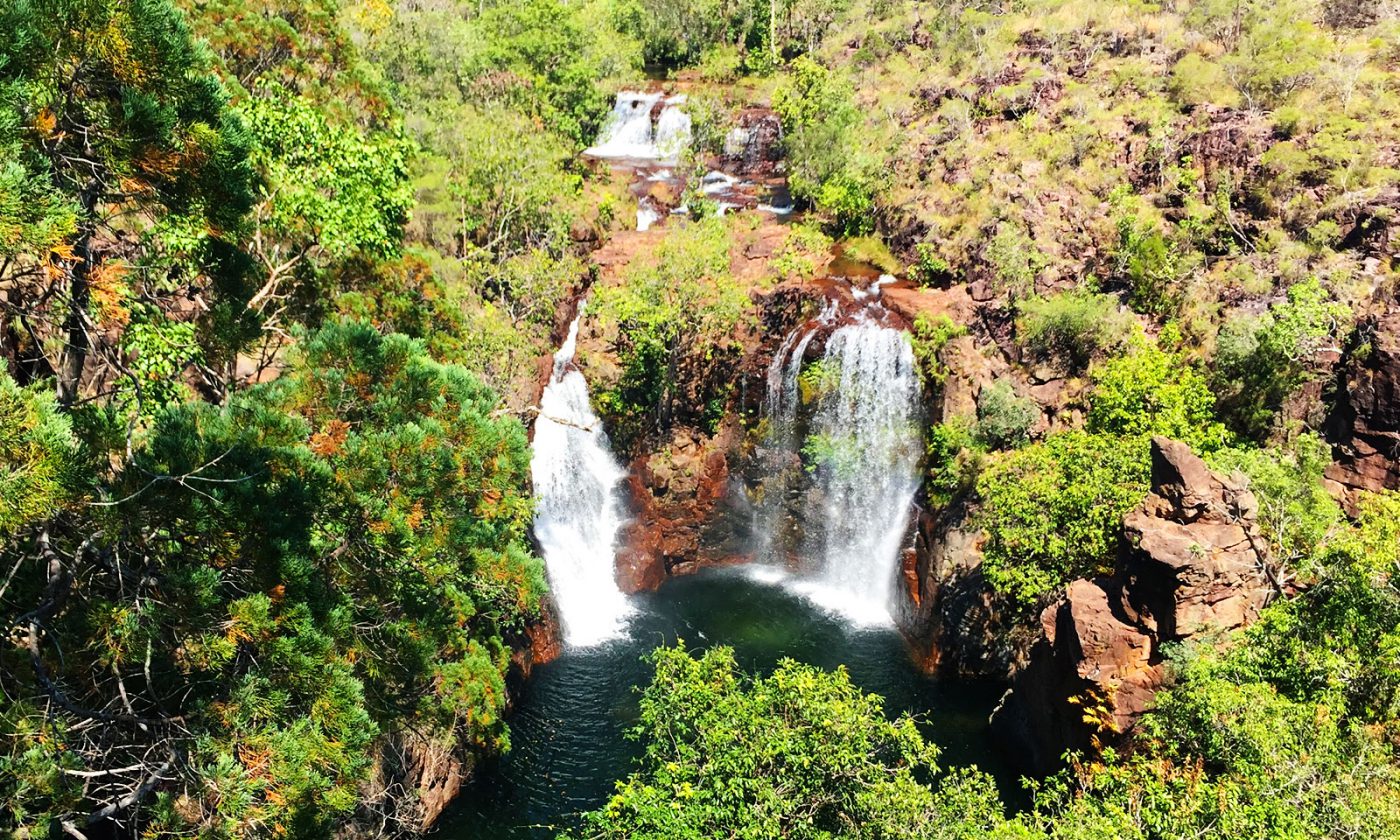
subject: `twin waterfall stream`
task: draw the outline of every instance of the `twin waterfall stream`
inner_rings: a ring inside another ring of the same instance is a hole
[[[759,487],[750,489],[752,577],[783,585],[857,625],[889,624],[901,544],[908,529],[910,507],[917,488],[921,433],[918,420],[919,382],[910,341],[903,332],[888,325],[889,315],[880,302],[880,287],[895,278],[883,276],[863,288],[854,285],[839,299],[828,296],[820,313],[785,338],[768,369],[762,440],[758,445]],[[620,486],[626,474],[609,451],[601,422],[590,407],[587,385],[574,360],[583,308],[581,303],[541,399],[533,442],[532,475],[538,505],[533,528],[545,561],[567,646],[588,647],[623,635],[633,608],[613,578],[619,532],[628,518]],[[622,163],[644,182],[671,177],[691,139],[691,117],[684,111],[685,95],[623,91],[589,156]],[[709,171],[700,186],[725,209],[724,190],[745,185],[725,172]],[[638,194],[638,230],[645,230],[663,218],[646,194]],[[823,350],[820,360],[806,358],[814,344]]]
[[[895,625],[901,550],[907,543],[921,452],[920,386],[910,340],[882,303],[881,287],[892,278],[833,277],[812,287],[809,316],[774,344],[773,355],[750,421],[742,462],[732,457],[728,494],[717,509],[716,533],[726,555],[747,556],[748,564],[669,578],[659,589],[629,596],[620,591],[614,571],[631,516],[625,469],[613,453],[574,355],[589,326],[583,303],[553,361],[534,426],[531,467],[536,506],[533,532],[545,562],[565,647],[556,659],[536,666],[521,686],[510,724],[512,749],[478,773],[440,833],[444,840],[541,840],[558,836],[583,811],[601,807],[640,755],[642,745],[626,736],[637,723],[639,690],[654,678],[648,653],[682,640],[692,651],[725,644],[745,671],[763,674],[788,657],[824,669],[844,668],[857,686],[885,698],[888,712],[918,715],[949,763],[996,769],[985,738],[987,716],[1001,695],[1001,686],[935,679],[921,670]],[[690,127],[679,96],[624,92],[590,155],[632,177],[640,230],[677,223],[683,208],[658,203],[653,194],[658,181],[675,179]],[[791,206],[762,194],[775,180],[710,170],[696,186],[721,212],[741,206],[781,220]]]
[[[917,415],[920,387],[912,349],[904,332],[882,324],[878,281],[868,289],[853,289],[855,304],[828,299],[819,315],[787,336],[770,364],[764,408],[766,432],[758,450],[764,479],[753,508],[753,576],[786,585],[819,606],[860,625],[889,624],[900,551],[918,481],[920,431]],[[573,366],[582,305],[543,393],[533,444],[532,473],[538,504],[534,528],[546,562],[567,645],[590,646],[623,634],[632,608],[613,578],[618,532],[626,520],[620,486],[625,473],[608,450],[600,421],[591,408],[583,375]],[[825,342],[822,358],[803,364],[809,349],[817,339]]]

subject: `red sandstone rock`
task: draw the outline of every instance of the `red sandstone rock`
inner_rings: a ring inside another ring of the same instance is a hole
[[[708,440],[689,430],[677,429],[671,444],[658,452],[638,458],[629,466],[628,485],[634,520],[623,532],[617,560],[617,582],[628,593],[657,589],[669,574],[680,574],[723,562],[724,556],[710,556],[704,533],[713,520],[716,508],[725,495],[729,478],[728,451],[732,445],[727,435]]]
[[[1063,596],[1042,613],[1042,634],[993,719],[994,729],[1031,772],[1043,773],[1054,769],[1065,750],[1086,750],[1130,729],[1148,705],[1163,679],[1161,646],[1206,632],[1227,631],[1249,624],[1275,593],[1267,549],[1258,532],[1256,500],[1239,479],[1215,474],[1183,444],[1157,437],[1152,444],[1152,494],[1125,518],[1118,573],[1105,580],[1071,582]]]
[[[1393,307],[1385,314],[1362,325],[1361,329],[1370,336],[1368,354],[1354,354],[1344,369],[1337,404],[1330,422],[1330,434],[1335,444],[1335,461],[1326,471],[1326,477],[1348,489],[1348,503],[1356,491],[1400,490],[1400,307]]]

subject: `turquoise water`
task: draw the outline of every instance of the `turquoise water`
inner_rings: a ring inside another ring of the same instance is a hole
[[[638,596],[628,636],[596,647],[567,651],[556,661],[535,670],[510,720],[513,749],[507,756],[484,765],[440,823],[439,838],[545,838],[572,826],[576,814],[602,805],[641,749],[624,735],[637,721],[638,688],[650,682],[650,668],[641,658],[653,648],[682,638],[692,649],[721,644],[732,646],[743,668],[768,672],[783,656],[828,668],[845,665],[856,685],[886,697],[888,712],[911,711],[924,719],[926,735],[941,747],[943,765],[976,764],[1003,780],[1012,778],[990,747],[986,721],[1002,690],[991,683],[929,679],[914,668],[903,640],[894,629],[856,629],[776,585],[758,582],[733,569],[711,571],[669,581],[660,592]]]

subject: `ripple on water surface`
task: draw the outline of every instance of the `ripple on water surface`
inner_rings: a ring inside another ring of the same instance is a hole
[[[507,756],[484,766],[440,824],[439,838],[545,838],[573,825],[575,814],[600,806],[612,792],[614,781],[626,775],[641,746],[623,737],[638,719],[638,691],[650,681],[651,669],[641,658],[657,646],[683,638],[692,650],[722,643],[733,647],[741,667],[767,673],[784,656],[830,669],[845,664],[855,684],[886,697],[888,712],[911,711],[927,719],[926,734],[942,748],[942,765],[976,764],[1004,779],[1009,776],[986,742],[986,719],[999,697],[1000,687],[982,682],[931,680],[914,669],[899,633],[888,627],[853,627],[832,613],[749,570],[715,570],[669,581],[661,592],[636,597],[638,609],[625,636],[594,647],[567,650],[557,661],[536,669],[510,719],[512,750]]]

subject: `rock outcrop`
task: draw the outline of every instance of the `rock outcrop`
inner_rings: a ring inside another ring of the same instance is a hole
[[[734,174],[752,177],[772,175],[783,158],[783,133],[780,119],[771,109],[752,105],[739,113],[736,127],[729,132],[724,141],[724,152],[721,162],[725,170]]]
[[[967,524],[967,510],[959,503],[938,513],[921,511],[917,523],[914,547],[906,553],[903,572],[908,601],[901,622],[923,670],[958,677],[986,677],[1006,680],[1021,664],[1034,639],[1029,628],[1017,623],[994,593],[981,572],[981,535]]]
[[[1342,486],[1350,497],[1357,491],[1400,490],[1400,307],[1392,307],[1388,312],[1361,325],[1357,350],[1353,350],[1341,373],[1336,403],[1329,424],[1329,433],[1334,443],[1334,463],[1326,470],[1326,477]]]
[[[1274,594],[1267,548],[1258,531],[1256,501],[1241,477],[1225,477],[1214,473],[1183,444],[1157,437],[1152,444],[1152,493],[1125,518],[1117,573],[1106,579],[1073,581],[1059,600],[1045,609],[1041,617],[1042,633],[993,718],[993,729],[1012,757],[1034,774],[1054,770],[1065,750],[1089,750],[1132,728],[1163,681],[1162,645],[1240,627],[1252,622]]]

